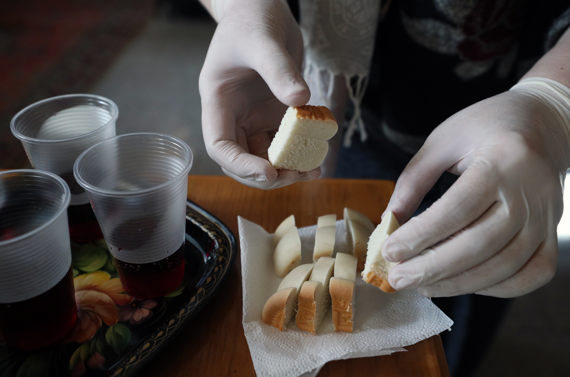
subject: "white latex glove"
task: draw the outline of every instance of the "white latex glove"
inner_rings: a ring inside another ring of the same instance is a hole
[[[451,117],[434,130],[400,176],[388,207],[401,222],[407,220],[417,208],[422,199],[445,170],[461,176],[442,197],[422,213],[406,222],[389,237],[382,252],[386,259],[400,263],[390,271],[389,282],[396,289],[418,288],[426,296],[450,296],[473,292],[498,297],[510,297],[525,294],[546,284],[555,274],[557,255],[557,224],[563,212],[562,187],[564,175],[569,164],[570,90],[558,83],[544,79],[530,79],[508,91],[470,106]]]
[[[212,39],[200,76],[199,82],[202,107],[202,127],[206,149],[210,157],[219,164],[227,175],[249,186],[265,189],[280,187],[299,181],[319,178],[320,168],[304,173],[285,170],[276,170],[267,160],[267,150],[285,112],[287,106],[301,106],[309,100],[310,92],[300,73],[303,51],[303,45],[301,32],[285,1],[281,0],[219,0],[212,3],[215,15],[219,23]]]

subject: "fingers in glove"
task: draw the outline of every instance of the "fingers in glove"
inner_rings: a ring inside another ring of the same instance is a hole
[[[306,104],[310,97],[310,93],[309,88],[305,81],[302,77],[299,68],[301,65],[301,61],[296,61],[285,48],[285,46],[279,44],[273,39],[267,38],[266,41],[255,46],[264,46],[251,51],[248,58],[248,63],[262,78],[266,83],[271,91],[280,102],[288,106],[300,106]]]
[[[498,202],[475,221],[467,227],[458,232],[446,240],[426,250],[420,255],[416,256],[393,267],[389,274],[390,284],[396,289],[402,289],[413,288],[432,284],[443,279],[449,278],[480,264],[505,247],[510,240],[516,235],[523,226],[524,217],[507,211],[504,205]]]
[[[276,169],[265,159],[249,153],[242,145],[247,145],[246,140],[237,140],[246,138],[241,129],[235,127],[235,120],[232,114],[228,111],[216,106],[203,106],[202,112],[204,141],[208,155],[224,169],[237,177],[250,180],[263,182],[275,180],[278,174]]]
[[[437,152],[431,154],[431,149],[424,145],[409,162],[398,178],[397,182],[389,202],[384,213],[392,211],[400,222],[405,222],[414,212],[419,206],[425,196],[441,176],[449,167],[442,157],[436,156]]]
[[[398,262],[408,259],[417,255],[425,249],[433,246],[471,224],[493,205],[497,196],[495,183],[486,174],[486,167],[482,164],[474,164],[464,172],[440,199],[422,213],[414,217],[397,229],[387,240],[383,249],[383,254],[386,259],[393,262]],[[407,174],[401,182],[402,177],[397,181],[404,187],[412,188],[420,185],[419,191],[423,192],[426,188],[421,180],[421,176],[417,177]]]
[[[512,276],[499,283],[476,292],[478,294],[503,298],[515,297],[523,295],[533,291],[545,285],[553,279],[556,269],[558,248],[556,234],[554,234],[541,244],[534,254],[522,268]]]
[[[433,284],[422,287],[419,292],[429,297],[446,297],[472,293],[497,284],[512,276],[524,266],[535,253],[544,240],[544,229],[536,227],[525,226],[506,246],[503,250],[493,256],[475,267],[450,278],[444,279]]]

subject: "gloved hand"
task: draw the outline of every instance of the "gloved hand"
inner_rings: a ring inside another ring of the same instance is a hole
[[[473,292],[489,296],[510,297],[525,294],[546,284],[554,275],[557,261],[557,225],[563,211],[562,192],[563,179],[570,160],[570,90],[555,81],[535,78],[523,81],[508,91],[470,106],[451,117],[434,130],[400,176],[387,209],[392,210],[401,223],[411,217],[424,196],[445,170],[461,175],[445,194],[424,212],[406,222],[389,237],[383,248],[383,257],[394,262],[401,262],[390,271],[389,282],[396,289],[417,288],[426,296],[450,296]]]
[[[199,84],[202,106],[202,127],[206,149],[209,156],[220,165],[227,175],[249,186],[266,189],[275,188],[299,181],[319,178],[320,168],[305,173],[283,170],[278,171],[267,161],[267,150],[285,112],[287,106],[301,106],[309,101],[310,91],[299,71],[302,63],[303,45],[301,32],[285,1],[281,0],[218,0],[215,7],[219,23],[213,37],[200,75]]]

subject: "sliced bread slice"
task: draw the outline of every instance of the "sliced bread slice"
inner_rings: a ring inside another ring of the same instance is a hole
[[[281,331],[283,331],[292,318],[297,305],[297,301],[298,293],[302,285],[309,277],[313,267],[313,264],[303,264],[290,271],[281,282],[277,290],[265,303],[262,313],[262,321],[267,324],[277,328]]]
[[[320,257],[332,257],[334,250],[336,231],[336,214],[331,214],[327,215],[319,216],[317,220],[317,227],[315,235],[315,243],[313,253],[313,261],[317,261]]]
[[[292,227],[286,232],[276,245],[273,255],[274,269],[276,274],[280,277],[284,277],[287,273],[300,264],[301,260],[301,242],[299,233],[297,227]]]
[[[334,271],[335,259],[330,257],[321,257],[316,263],[315,261],[309,280],[320,282],[328,291],[328,282]]]
[[[321,257],[314,265],[311,275],[308,281],[304,282],[299,293],[298,302],[298,309],[296,317],[296,324],[299,329],[316,334],[321,323],[330,306],[329,282],[334,269],[334,259],[329,257]]]
[[[344,253],[337,253],[335,260],[334,271],[333,277],[342,278],[348,280],[355,281],[356,277],[357,267],[357,260],[354,256]]]
[[[313,264],[307,263],[308,264],[303,264],[296,267],[287,274],[280,283],[278,290],[289,288],[294,288],[299,291],[303,283],[308,280],[313,269]]]
[[[353,328],[355,288],[355,284],[357,264],[357,260],[354,256],[344,253],[337,253],[335,260],[334,273],[334,277],[331,277],[329,285],[329,291],[332,303],[332,318],[335,331],[352,332]]]
[[[262,313],[262,321],[267,324],[276,328],[282,331],[286,328],[286,324],[290,321],[292,313],[293,313],[297,302],[297,290],[294,288],[286,288],[277,291],[265,302]]]
[[[352,332],[354,325],[354,309],[355,287],[355,282],[347,279],[332,277],[330,280],[329,288],[332,304],[332,318],[335,331],[340,332]]]
[[[296,227],[295,217],[292,213],[291,215],[284,219],[277,227],[274,233],[274,245],[276,245],[290,229]]]
[[[304,282],[298,296],[298,309],[296,317],[296,324],[298,328],[316,335],[319,327],[328,309],[329,295],[320,282],[310,280],[305,282]]]

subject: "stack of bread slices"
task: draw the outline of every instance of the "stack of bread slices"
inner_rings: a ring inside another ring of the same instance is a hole
[[[361,271],[365,264],[368,241],[374,230],[374,225],[365,215],[353,209],[344,208],[344,218],[348,248],[347,252],[334,252],[337,221],[335,213],[318,217],[313,254],[313,263],[301,264],[301,242],[298,229],[293,215],[286,218],[275,230],[273,259],[275,273],[282,279],[277,289],[267,300],[263,308],[262,321],[284,332],[290,323],[294,322],[297,328],[315,334],[326,316],[331,315],[335,331],[352,332],[354,328],[354,308],[357,272]]]

